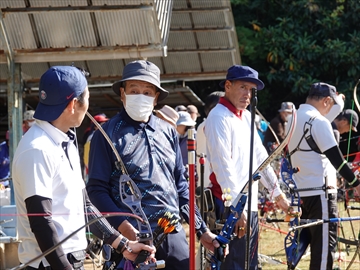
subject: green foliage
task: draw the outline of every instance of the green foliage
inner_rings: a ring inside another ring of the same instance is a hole
[[[360,33],[357,29],[360,24],[360,2],[351,0],[274,0],[260,1],[232,0],[234,18],[237,29],[238,37],[242,60],[242,64],[249,65],[258,70],[266,85],[266,91],[259,91],[260,105],[269,110],[279,107],[280,101],[291,100],[296,104],[303,103],[311,83],[321,81],[335,85],[338,91],[344,93],[346,97],[346,106],[350,106],[353,88],[360,75],[359,47],[360,43]],[[270,92],[270,95],[262,92]]]

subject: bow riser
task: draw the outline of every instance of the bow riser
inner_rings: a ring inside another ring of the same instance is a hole
[[[300,212],[301,203],[300,194],[296,191],[297,187],[295,182],[293,178],[294,169],[291,167],[290,163],[287,159],[283,157],[281,164],[281,174],[282,180],[288,188],[289,194],[288,196],[290,200],[290,206],[295,207],[297,212]],[[284,242],[285,249],[287,260],[288,265],[288,269],[294,269],[300,260],[303,253],[299,252],[300,251],[299,246],[299,230],[294,232],[289,232],[287,236],[285,237]],[[299,223],[299,218],[293,218],[289,223],[290,226],[297,226]]]

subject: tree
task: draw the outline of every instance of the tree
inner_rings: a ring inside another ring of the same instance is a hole
[[[311,84],[320,81],[335,85],[338,91],[345,94],[347,107],[351,106],[353,88],[360,76],[359,50],[360,40],[360,33],[358,25],[360,25],[360,2],[351,0],[252,0],[232,0],[232,6],[243,65],[248,65],[259,71],[260,77],[266,83],[266,91],[258,91],[259,99],[259,108],[273,117],[282,101],[292,101],[297,105],[304,102],[307,93]]]

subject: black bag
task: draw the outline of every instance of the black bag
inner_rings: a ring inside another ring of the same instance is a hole
[[[75,251],[68,254],[67,253],[67,258],[70,263],[73,267],[75,269],[84,269],[84,261],[86,258],[86,252],[83,250],[79,250],[81,251]]]

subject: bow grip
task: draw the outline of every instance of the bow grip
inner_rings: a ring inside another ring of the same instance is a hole
[[[224,262],[225,260],[225,256],[224,251],[226,247],[226,245],[229,241],[221,236],[217,236],[216,239],[219,242],[220,246],[221,247],[215,248],[214,253],[215,257],[217,261]]]
[[[138,235],[140,244],[141,243],[143,243],[147,245],[151,245],[152,239],[152,235],[149,233],[139,233]],[[136,258],[134,262],[135,265],[139,265],[139,264],[144,262],[150,254],[149,252],[145,250],[141,250],[141,251]]]
[[[134,263],[136,265],[138,265],[144,262],[150,254],[148,251],[144,250],[142,250],[138,255],[135,260]]]

